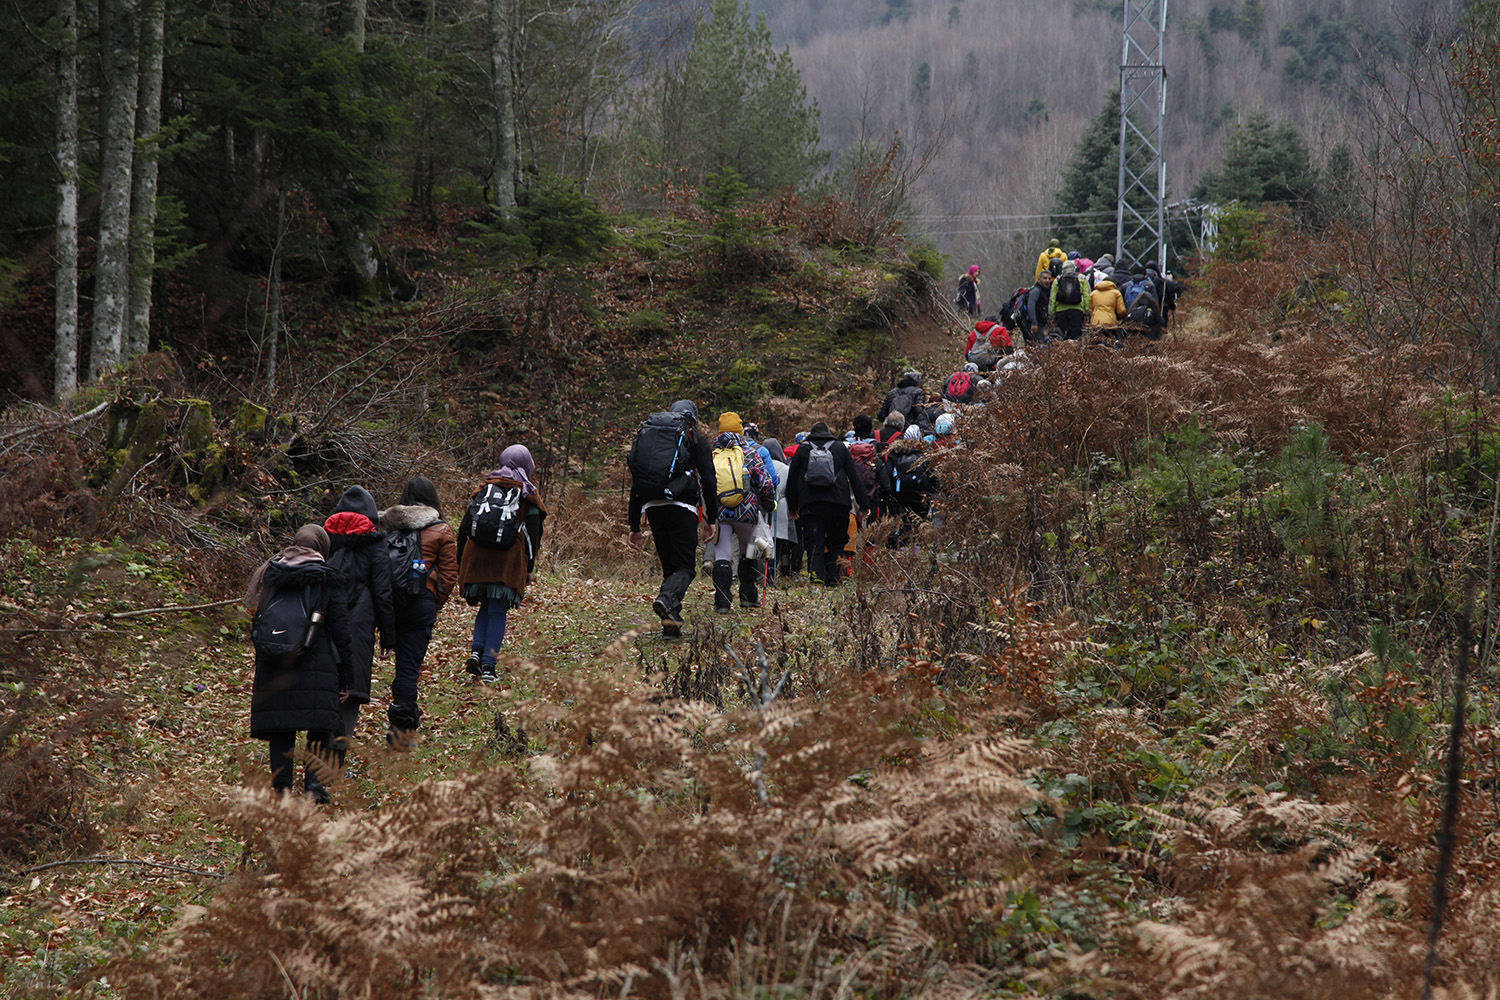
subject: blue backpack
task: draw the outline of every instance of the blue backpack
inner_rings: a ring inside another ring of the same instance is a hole
[[[1150,284],[1145,278],[1139,280],[1131,281],[1122,291],[1123,298],[1127,309],[1133,305],[1135,300],[1146,287]]]

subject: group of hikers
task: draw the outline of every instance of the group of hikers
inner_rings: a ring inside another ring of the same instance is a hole
[[[421,723],[418,682],[439,612],[455,594],[476,609],[466,670],[485,683],[494,682],[509,610],[521,603],[535,567],[547,514],[538,494],[534,461],[527,447],[513,444],[473,489],[456,533],[447,521],[433,482],[419,475],[407,481],[398,503],[382,511],[364,486],[349,486],[325,521],[299,527],[291,543],[256,569],[245,594],[254,652],[250,735],[267,743],[272,787],[282,794],[294,791],[298,733],[306,734],[302,789],[319,803],[331,800],[326,778],[345,773],[347,749],[358,728],[361,707],[372,701],[375,655],[395,655],[385,737],[395,747],[407,746]],[[849,570],[852,537],[860,525],[881,515],[893,519],[887,545],[901,546],[930,514],[939,483],[926,460],[929,450],[955,441],[955,415],[946,401],[927,407],[918,372],[909,372],[887,396],[876,420],[862,413],[842,435],[820,420],[785,448],[731,411],[719,414],[714,432],[700,423],[696,404],[683,399],[643,422],[630,449],[629,545],[643,549],[642,518],[649,524],[661,568],[661,584],[652,606],[666,638],[681,636],[683,599],[698,570],[700,540],[707,548],[716,612],[761,606],[763,587],[785,586],[807,569],[814,583],[836,588]]]
[[[376,646],[395,661],[387,717],[387,740],[399,746],[420,726],[418,681],[439,612],[455,592],[476,610],[467,670],[483,682],[493,683],[509,610],[522,602],[539,550],[546,511],[537,492],[534,461],[526,446],[514,445],[502,451],[498,467],[485,475],[474,491],[457,532],[446,522],[434,483],[419,475],[408,480],[398,503],[381,512],[372,494],[362,486],[349,486],[325,522],[302,525],[288,546],[260,566],[252,577],[243,602],[252,615],[251,638],[255,656],[250,716],[251,737],[266,741],[273,788],[286,793],[294,786],[296,736],[305,732],[309,759],[303,789],[320,803],[330,800],[324,777],[343,772],[348,745],[357,728],[361,706],[370,703]]]
[[[993,369],[1017,348],[1066,340],[1082,340],[1088,334],[1101,341],[1121,345],[1126,337],[1134,335],[1156,340],[1169,325],[1185,287],[1150,264],[1126,268],[1116,266],[1113,256],[1107,253],[1093,261],[1076,250],[1064,251],[1056,238],[1038,256],[1032,284],[1016,289],[998,311],[978,322],[969,337],[964,356],[983,370]],[[960,278],[954,300],[960,311],[971,317],[983,315],[979,265],[974,264]]]
[[[881,407],[879,429],[868,413],[855,416],[848,431],[837,435],[826,422],[818,421],[784,447],[775,437],[762,437],[734,411],[720,414],[713,432],[700,422],[696,403],[685,399],[645,420],[626,458],[631,477],[628,513],[629,545],[644,549],[643,519],[650,528],[660,566],[661,584],[652,606],[666,638],[681,636],[683,599],[698,570],[700,541],[710,549],[704,561],[712,576],[715,612],[732,612],[737,594],[740,608],[760,607],[761,588],[799,577],[805,564],[813,583],[836,588],[848,571],[853,533],[872,517],[894,518],[888,544],[897,547],[928,514],[939,483],[926,461],[926,450],[954,432],[953,414],[940,414],[923,439],[927,418],[917,372],[902,380],[917,387]],[[920,411],[923,419],[909,423],[907,414]]]
[[[1038,259],[1034,285],[1013,295],[998,315],[978,320],[967,336],[964,368],[948,377],[936,398],[928,401],[921,372],[909,371],[890,389],[876,415],[859,414],[841,434],[820,420],[785,446],[733,412],[719,413],[713,432],[700,422],[696,403],[684,399],[644,420],[629,451],[628,545],[644,549],[643,518],[651,530],[662,579],[652,606],[666,638],[681,636],[683,600],[701,561],[712,577],[715,612],[760,607],[763,588],[786,584],[807,571],[814,583],[837,588],[852,563],[854,534],[873,517],[888,520],[887,546],[907,545],[920,524],[932,518],[940,484],[928,460],[932,451],[957,444],[957,420],[967,404],[983,403],[994,388],[983,373],[1003,367],[1015,349],[1114,328],[1157,338],[1184,287],[1148,267],[1130,275],[1113,269],[1109,254],[1093,262],[1052,242]],[[305,791],[321,803],[330,799],[323,777],[340,773],[363,706],[372,700],[375,650],[395,659],[387,716],[386,740],[402,746],[421,723],[417,686],[439,611],[455,593],[476,610],[466,670],[484,683],[494,683],[509,610],[522,601],[540,549],[546,511],[538,495],[532,454],[520,444],[509,446],[473,490],[456,533],[445,518],[435,485],[422,475],[407,480],[398,503],[382,511],[367,488],[350,485],[323,523],[302,525],[291,543],[257,569],[245,594],[255,658],[250,718],[252,737],[266,741],[273,788],[286,793],[294,787],[296,735],[306,733]],[[958,301],[971,316],[980,314],[979,265],[972,265],[961,281]]]

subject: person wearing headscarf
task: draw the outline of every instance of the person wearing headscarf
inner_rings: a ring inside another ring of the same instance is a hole
[[[402,599],[403,587],[395,582],[395,670],[392,686],[392,700],[387,712],[390,729],[388,739],[393,743],[420,728],[421,713],[418,703],[418,680],[439,611],[451,596],[459,576],[456,541],[452,528],[444,521],[436,488],[425,476],[414,476],[406,483],[399,503],[380,514],[380,527],[387,532],[412,531],[419,533],[422,566],[410,569],[414,580],[421,580],[420,592]]]
[[[458,585],[461,597],[477,610],[466,670],[487,684],[497,681],[497,653],[504,640],[508,612],[522,602],[539,553],[546,511],[538,497],[533,456],[524,445],[515,444],[502,451],[497,468],[487,473],[471,499],[458,532],[457,545],[459,564]],[[515,538],[507,547],[497,547],[475,536],[476,505],[501,504],[502,517],[515,519]]]
[[[979,314],[981,298],[979,293],[980,267],[977,263],[969,266],[967,273],[960,278],[956,300],[957,307],[972,316]]]
[[[361,706],[370,702],[377,628],[382,649],[393,649],[396,634],[392,590],[392,578],[385,533],[377,529],[378,509],[373,496],[361,486],[353,485],[344,492],[334,512],[324,523],[332,548],[327,563],[345,575],[348,587],[350,645],[353,655],[350,694],[341,704],[341,728],[336,742],[341,770],[344,764],[348,746],[357,726]]]
[[[250,736],[268,743],[268,762],[274,789],[285,794],[294,786],[295,763],[292,757],[298,732],[307,732],[306,745],[312,757],[303,779],[306,792],[322,803],[330,799],[319,772],[332,772],[332,738],[341,727],[340,704],[350,691],[352,655],[348,623],[348,605],[343,574],[326,563],[331,544],[324,528],[310,523],[300,528],[291,543],[256,570],[244,600],[258,618],[264,605],[280,595],[294,594],[305,602],[311,641],[293,657],[270,656],[256,650],[250,708]],[[314,613],[322,614],[321,623],[313,627]]]

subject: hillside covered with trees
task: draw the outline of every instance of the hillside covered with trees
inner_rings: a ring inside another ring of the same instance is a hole
[[[657,556],[627,541],[628,450],[643,417],[689,398],[707,425],[732,412],[788,444],[822,420],[841,433],[914,367],[933,393],[961,362],[969,320],[951,310],[953,259],[929,239],[934,199],[972,196],[1065,229],[1106,171],[1112,58],[1107,4],[1010,13],[1007,5],[790,5],[573,3],[553,0],[311,6],[112,0],[96,8],[27,2],[0,65],[0,158],[12,196],[0,205],[0,332],[6,345],[0,458],[0,995],[20,997],[1072,997],[1488,997],[1500,988],[1496,540],[1500,535],[1500,307],[1491,290],[1500,240],[1500,4],[1434,7],[1431,34],[1382,30],[1405,15],[1370,3],[1311,16],[1271,1],[1181,9],[1175,50],[1240,82],[1173,84],[1194,109],[1234,108],[1181,152],[1198,195],[1230,203],[1215,255],[1183,260],[1191,282],[1168,335],[1028,344],[978,400],[951,406],[952,437],[910,443],[939,483],[933,516],[891,543],[892,518],[864,522],[839,587],[788,574],[755,605],[716,612],[706,572],[689,587],[679,639],[659,631]],[[479,483],[509,444],[529,447],[547,526],[525,598],[512,609],[493,685],[466,670],[475,610],[458,597],[440,608],[421,675],[421,728],[387,729],[394,668],[374,654],[373,698],[325,792],[275,793],[249,719],[255,673],[245,601],[252,572],[362,485],[383,511],[420,475],[433,482],[440,522],[457,529]],[[1033,40],[1098,34],[1098,63],[967,49],[1032,28]],[[1040,249],[1028,234],[985,257],[988,294]],[[902,118],[915,80],[957,112]],[[998,136],[994,173],[954,175],[982,161],[979,122]]]

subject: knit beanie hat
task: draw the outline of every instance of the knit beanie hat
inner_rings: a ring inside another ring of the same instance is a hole
[[[720,433],[732,433],[739,434],[743,432],[743,425],[740,416],[734,412],[726,412],[721,414],[718,420],[718,429]]]
[[[976,276],[980,273],[980,269],[979,265],[975,264],[969,266],[968,273],[971,277]]]
[[[346,489],[336,508],[336,512],[351,512],[363,515],[373,523],[378,521],[378,508],[372,495],[362,486],[354,485]]]
[[[1048,245],[1050,249],[1060,249],[1060,241],[1056,239],[1050,240]]]

